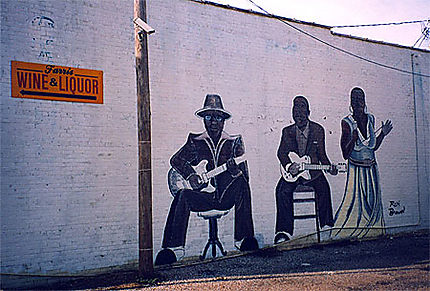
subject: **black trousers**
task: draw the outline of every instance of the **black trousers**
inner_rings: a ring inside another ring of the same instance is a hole
[[[316,194],[318,206],[318,213],[320,228],[326,225],[330,226],[334,226],[330,189],[328,182],[325,176],[321,174],[320,176],[310,181],[306,181],[302,178],[300,178],[294,182],[287,182],[281,177],[278,183],[275,191],[276,199],[276,206],[277,210],[275,231],[278,232],[283,231],[293,235],[294,225],[293,212],[294,214],[293,195],[294,191],[299,184],[303,184],[314,188]]]
[[[235,240],[240,240],[246,237],[250,237],[254,236],[254,231],[252,217],[250,188],[248,182],[243,176],[239,176],[225,189],[224,193],[220,199],[215,199],[213,194],[207,192],[185,189],[178,192],[173,201],[170,208],[165,227],[162,245],[163,248],[185,246],[186,236],[190,212],[195,212],[213,210],[226,210],[231,209],[234,205],[235,211],[234,236]]]

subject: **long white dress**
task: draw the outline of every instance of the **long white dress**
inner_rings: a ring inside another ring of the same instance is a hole
[[[374,153],[376,142],[374,127],[374,116],[368,113],[368,118],[367,127],[368,137],[364,138],[358,129],[359,138],[348,160],[348,169],[345,190],[342,202],[335,215],[335,223],[330,236],[336,238],[349,238],[354,237],[361,238],[365,236],[377,236],[385,233],[381,195],[378,168]],[[356,123],[352,116],[350,115],[342,119],[350,126],[351,132],[356,128]]]

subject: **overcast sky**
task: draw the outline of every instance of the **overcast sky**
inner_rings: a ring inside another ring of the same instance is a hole
[[[257,4],[269,12],[281,16],[330,26],[384,23],[409,21],[430,19],[430,0],[252,0]],[[338,28],[333,31],[366,38],[409,46],[413,46],[421,35],[422,25],[421,23],[409,24],[373,27],[357,28]],[[210,1],[233,6],[258,11],[260,10],[247,0],[211,0]],[[430,49],[428,41],[420,47]]]

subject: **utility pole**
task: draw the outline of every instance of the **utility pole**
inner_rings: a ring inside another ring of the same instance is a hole
[[[153,274],[153,259],[152,214],[152,181],[151,158],[151,116],[150,103],[149,80],[148,52],[147,37],[147,33],[136,34],[135,43],[136,67],[137,95],[138,138],[138,161],[139,173],[138,177],[139,213],[139,275],[142,277],[151,277]],[[134,0],[134,18],[138,17],[146,22],[146,0]]]

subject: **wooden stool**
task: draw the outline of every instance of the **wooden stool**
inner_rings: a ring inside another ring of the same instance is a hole
[[[295,204],[306,203],[310,203],[308,202],[314,203],[315,214],[309,214],[293,215],[294,219],[315,219],[315,224],[317,235],[317,240],[319,244],[321,240],[320,237],[320,230],[318,212],[318,205],[315,191],[313,187],[302,185],[300,185],[294,190],[293,195],[293,203]]]

